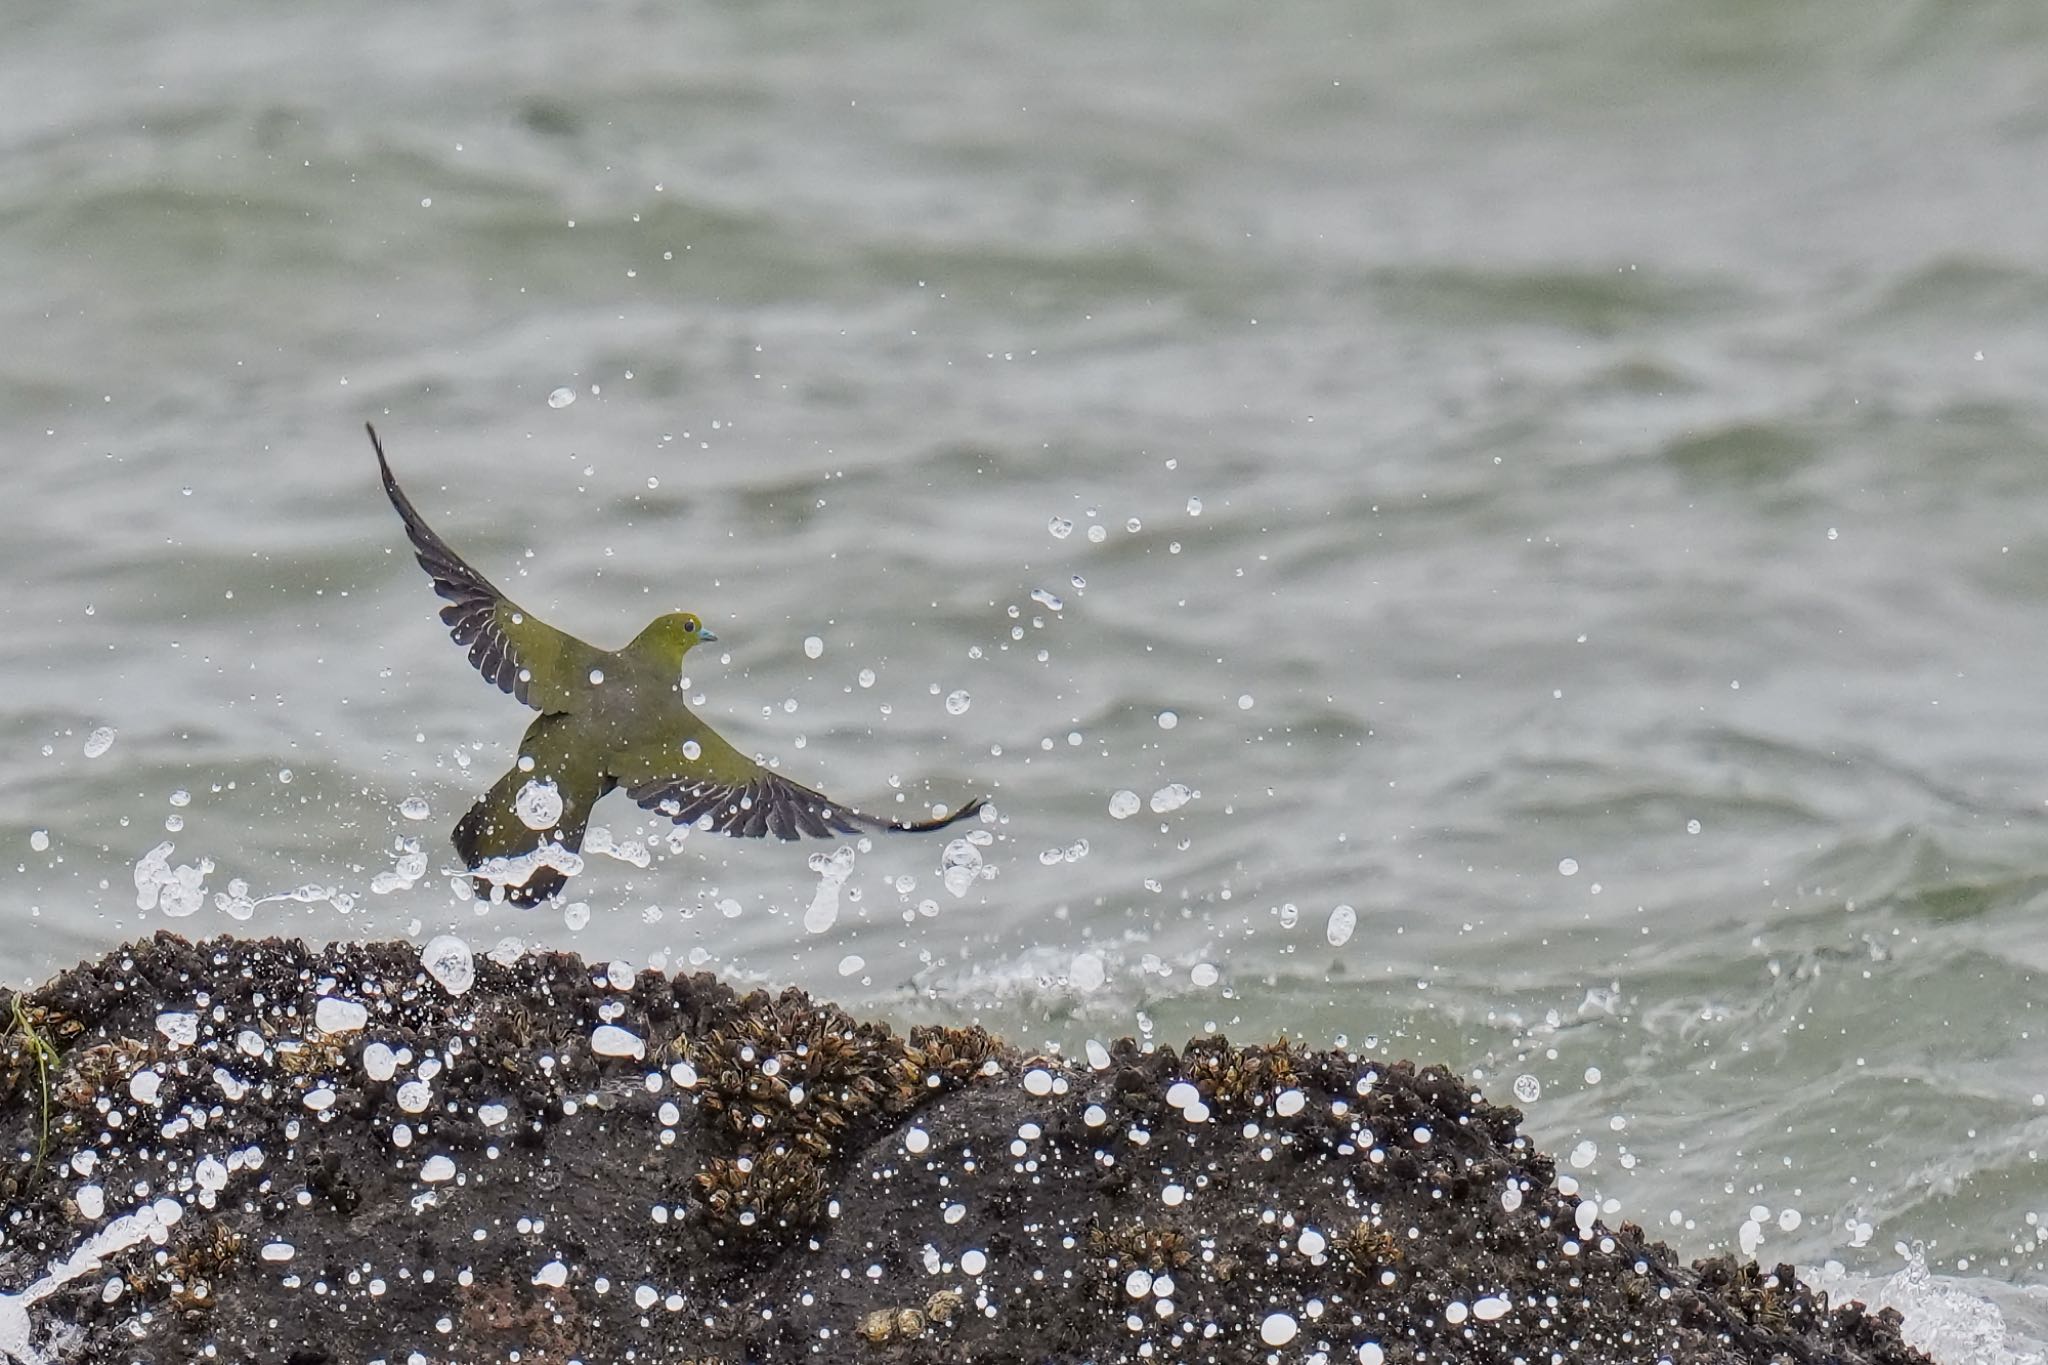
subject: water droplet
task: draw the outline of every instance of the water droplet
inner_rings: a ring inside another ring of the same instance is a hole
[[[1100,524],[1090,525],[1087,531],[1087,539],[1092,543],[1101,543],[1107,539],[1107,528]]]
[[[969,708],[971,704],[971,694],[965,690],[955,690],[947,695],[945,702],[946,710],[951,714],[956,716],[964,714]]]
[[[1106,966],[1101,956],[1092,952],[1083,952],[1075,957],[1069,969],[1068,978],[1071,985],[1078,991],[1087,993],[1099,990],[1106,980]]]
[[[413,795],[402,800],[398,807],[400,815],[408,820],[419,821],[427,819],[431,813],[429,804],[423,796]]]
[[[369,1009],[361,1003],[332,996],[322,996],[315,1003],[315,1026],[325,1034],[338,1034],[359,1031],[367,1025]]]
[[[191,1046],[197,1041],[199,1022],[197,1015],[187,1011],[164,1011],[156,1015],[155,1022],[156,1030],[175,1046]]]
[[[594,668],[590,670],[588,677],[590,684],[594,686],[602,685],[606,679],[602,669]]]
[[[1162,730],[1172,730],[1177,726],[1179,719],[1176,713],[1171,710],[1162,710],[1157,717],[1157,723]]]
[[[702,751],[700,743],[694,739],[686,739],[681,747],[681,752],[686,760],[694,761],[700,756]]]
[[[547,402],[550,407],[556,409],[564,408],[572,404],[576,399],[576,394],[572,388],[566,386],[557,388],[548,395]]]
[[[1156,813],[1166,813],[1182,807],[1192,799],[1193,793],[1185,784],[1173,783],[1156,790],[1150,798],[1150,809]]]
[[[1125,524],[1128,533],[1136,533],[1140,531],[1142,527],[1140,519],[1136,517],[1130,517]]]
[[[515,810],[522,823],[532,830],[541,831],[552,829],[559,823],[563,809],[563,801],[555,782],[550,779],[534,779],[523,785],[515,798]]]
[[[1689,819],[1686,824],[1687,834],[1696,835],[1700,833],[1702,829],[1702,823],[1697,819]]]
[[[95,759],[104,755],[114,744],[118,732],[111,726],[101,726],[90,732],[83,745],[83,755],[89,759]]]
[[[176,789],[168,795],[168,803],[174,807],[186,807],[192,799],[189,791],[182,789]]]
[[[1575,875],[1579,870],[1579,865],[1576,859],[1567,857],[1560,860],[1557,866],[1557,870],[1561,875],[1569,877]]]
[[[1356,926],[1356,913],[1353,907],[1346,905],[1339,905],[1331,911],[1326,924],[1326,939],[1332,947],[1342,947],[1351,939]]]
[[[450,935],[442,935],[431,940],[422,951],[421,959],[424,969],[451,995],[461,995],[470,989],[475,979],[474,960],[469,946],[460,938]]]
[[[1032,600],[1053,611],[1062,611],[1064,606],[1063,598],[1046,589],[1041,588],[1033,590],[1030,596]]]
[[[824,650],[824,641],[817,634],[806,637],[803,643],[804,651],[807,657],[814,660],[820,658]]]
[[[1119,820],[1126,819],[1138,812],[1141,807],[1141,802],[1136,792],[1128,789],[1122,789],[1114,793],[1109,799],[1108,810],[1112,817]]]
[[[857,679],[859,686],[865,689],[874,687],[876,675],[872,669],[864,668],[859,673]]]
[[[46,851],[50,845],[50,838],[47,831],[39,829],[31,832],[29,842],[31,849],[37,852]]]
[[[843,977],[850,977],[860,972],[865,966],[865,959],[857,954],[849,954],[841,959],[838,965],[838,973]]]
[[[1286,1345],[1294,1339],[1298,1331],[1298,1324],[1293,1316],[1284,1312],[1273,1312],[1264,1319],[1261,1326],[1261,1340],[1267,1345],[1277,1347]]]
[[[611,1024],[599,1025],[593,1032],[591,1039],[591,1049],[594,1055],[640,1059],[645,1056],[645,1044],[642,1039],[628,1030]]]
[[[1056,539],[1065,539],[1070,535],[1073,529],[1073,522],[1065,517],[1054,516],[1049,519],[1047,528],[1049,533]]]

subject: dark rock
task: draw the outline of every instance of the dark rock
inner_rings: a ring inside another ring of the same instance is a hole
[[[0,1299],[0,1339],[26,1307],[37,1346],[62,1361],[458,1362],[1111,1361],[1358,1361],[1370,1342],[1387,1362],[1911,1362],[1894,1313],[1832,1308],[1792,1273],[1722,1259],[1686,1266],[1635,1227],[1585,1224],[1517,1123],[1450,1072],[1277,1044],[1243,1049],[1206,1037],[1180,1053],[1119,1042],[1103,1072],[1020,1054],[978,1029],[918,1028],[907,1038],[796,993],[738,995],[713,977],[642,974],[623,991],[572,955],[478,962],[474,988],[455,998],[423,973],[413,945],[183,940],[160,933],[0,1004],[0,1120],[9,1203],[0,1278],[17,1296],[127,1213],[158,1218],[153,1233],[25,1299]],[[323,994],[368,1007],[362,1030],[323,1035],[313,1020]],[[639,1038],[644,1059],[597,1054],[591,1039],[603,1023]],[[197,1041],[181,1044],[158,1027],[161,1011],[197,1016]]]

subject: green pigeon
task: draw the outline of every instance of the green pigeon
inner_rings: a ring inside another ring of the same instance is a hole
[[[593,805],[618,786],[640,805],[682,824],[740,837],[828,838],[874,831],[927,833],[975,815],[985,804],[981,797],[940,818],[912,822],[871,816],[784,777],[738,751],[688,708],[681,692],[682,662],[692,647],[718,638],[690,611],[661,614],[619,651],[602,650],[545,624],[522,610],[449,548],[423,521],[395,480],[374,426],[366,426],[380,466],[383,486],[440,598],[448,599],[439,616],[484,678],[541,713],[521,739],[519,760],[457,824],[452,841],[468,869],[493,873],[476,879],[479,896],[498,884],[518,904],[534,904],[557,894],[568,879],[556,850],[574,855],[581,845]]]

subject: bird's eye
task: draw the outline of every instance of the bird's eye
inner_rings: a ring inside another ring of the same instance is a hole
[[[688,633],[694,633],[698,631],[700,624],[697,618],[691,615],[686,615],[683,620],[683,624],[684,630]]]

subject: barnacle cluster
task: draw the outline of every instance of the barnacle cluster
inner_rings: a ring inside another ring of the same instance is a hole
[[[1180,1057],[1184,1077],[1198,1087],[1210,1105],[1221,1110],[1251,1108],[1300,1083],[1307,1055],[1300,1045],[1284,1039],[1270,1044],[1236,1048],[1219,1035],[1191,1040]]]
[[[1393,1233],[1369,1221],[1360,1220],[1337,1240],[1336,1249],[1339,1260],[1352,1274],[1362,1277],[1377,1275],[1382,1270],[1398,1265],[1405,1256]]]
[[[164,1274],[171,1280],[171,1297],[174,1304],[185,1309],[211,1308],[217,1297],[214,1292],[214,1284],[235,1262],[243,1245],[244,1238],[221,1219],[212,1219],[199,1225],[193,1233],[180,1240],[164,1265]]]
[[[1007,1051],[1000,1041],[979,1026],[956,1027],[920,1024],[912,1029],[905,1050],[905,1065],[920,1087],[957,1088],[980,1076],[993,1074],[1001,1069]]]
[[[692,1192],[708,1218],[718,1224],[745,1228],[800,1226],[814,1221],[826,1189],[825,1175],[817,1160],[804,1151],[778,1146],[756,1154],[711,1158],[692,1180]]]
[[[798,1227],[817,1218],[826,1183],[822,1164],[839,1155],[853,1133],[870,1121],[906,1111],[921,1094],[906,1066],[903,1045],[886,1026],[860,1022],[833,1006],[816,1004],[794,989],[772,1000],[758,994],[741,1002],[733,1014],[698,1037],[689,1052],[699,1076],[699,1103],[731,1146],[732,1156],[713,1159],[692,1181],[692,1192],[713,1222],[737,1226]]]
[[[856,1021],[834,1006],[814,1004],[799,992],[788,991],[772,1002],[753,996],[733,1018],[704,1035],[692,1048],[692,1061],[700,1077],[699,1102],[743,1142],[783,1140],[821,1159],[836,1153],[850,1125],[871,1115],[902,1112],[916,1097],[903,1080],[901,1044],[886,1027]]]
[[[1752,1261],[1737,1264],[1721,1259],[1702,1266],[1702,1286],[1721,1290],[1721,1299],[1752,1325],[1778,1334],[1793,1329],[1795,1318],[1806,1310],[1797,1291],[1796,1271],[1790,1265],[1781,1265],[1773,1272],[1767,1272]]]
[[[179,1227],[168,1245],[149,1254],[136,1256],[123,1272],[120,1279],[129,1291],[150,1302],[167,1298],[178,1309],[192,1314],[212,1308],[217,1301],[216,1283],[238,1258],[244,1238],[219,1218],[203,1221],[193,1220]]]
[[[75,1109],[91,1108],[105,1092],[123,1084],[148,1061],[151,1054],[148,1045],[134,1038],[122,1037],[83,1049],[71,1057],[54,1088],[54,1096],[61,1105]]]
[[[1138,1222],[1105,1228],[1098,1222],[1090,1225],[1086,1243],[1092,1254],[1105,1258],[1109,1271],[1118,1274],[1133,1268],[1141,1268],[1155,1273],[1182,1269],[1194,1259],[1194,1249],[1187,1235],[1175,1229]]]
[[[922,1308],[912,1307],[880,1308],[863,1314],[856,1325],[856,1334],[870,1345],[879,1346],[918,1339],[933,1325],[949,1325],[964,1309],[965,1298],[956,1290],[944,1289],[931,1294]]]
[[[285,1075],[297,1077],[329,1077],[341,1074],[347,1063],[342,1039],[319,1033],[310,1039],[280,1039],[275,1048],[276,1065]]]

